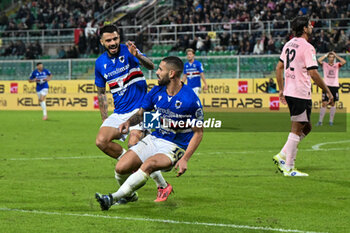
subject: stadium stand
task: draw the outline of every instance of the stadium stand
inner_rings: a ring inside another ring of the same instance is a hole
[[[27,2],[16,10],[2,11],[0,15],[0,60],[39,59],[47,60],[48,66],[63,79],[68,77],[72,79],[85,77],[92,78],[93,74],[91,67],[95,58],[104,50],[99,44],[98,27],[102,25],[104,19],[109,23],[117,21],[123,41],[133,40],[139,48],[153,58],[157,64],[162,56],[172,55],[185,56],[184,49],[191,47],[196,51],[196,55],[202,62],[210,78],[219,78],[214,74],[219,72],[221,77],[227,78],[250,77],[266,77],[272,73],[281,49],[286,41],[292,37],[290,26],[290,19],[297,14],[309,14],[314,22],[315,32],[311,40],[318,53],[323,53],[333,50],[339,53],[350,53],[349,27],[350,17],[350,3],[346,1],[315,1],[309,2],[284,0],[238,1],[185,0],[173,1],[145,1],[141,4],[132,5],[134,10],[126,8],[131,1],[71,1],[61,0],[56,1],[40,0]],[[18,67],[8,63],[1,63],[1,77],[15,76],[19,77],[25,68],[33,66],[30,62]],[[156,14],[158,7],[170,3],[174,4],[172,10],[165,14]],[[85,59],[80,61],[73,61],[52,62],[48,59],[66,59],[79,58]],[[158,18],[145,18],[150,15]],[[348,62],[346,70],[350,71]],[[141,23],[147,22],[147,26]]]

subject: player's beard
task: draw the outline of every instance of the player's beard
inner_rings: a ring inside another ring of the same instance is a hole
[[[114,56],[118,53],[119,49],[118,50],[119,45],[109,45],[111,46],[106,47],[108,46],[104,46],[106,50],[110,56]],[[117,48],[117,50],[113,53],[112,54],[111,50],[114,49]]]
[[[159,78],[161,77],[157,75],[158,79],[159,77],[158,84],[158,85],[163,86],[165,86],[169,84],[170,83],[170,79],[168,74],[167,73],[166,77],[162,78]]]

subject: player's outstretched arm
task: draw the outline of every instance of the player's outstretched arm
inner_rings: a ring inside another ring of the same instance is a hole
[[[333,102],[333,98],[334,98],[332,94],[327,86],[316,69],[313,69],[308,71],[311,77],[316,84],[324,91],[325,91],[329,99],[328,103],[329,103]]]
[[[122,133],[127,133],[129,131],[129,127],[132,126],[139,124],[143,119],[144,109],[142,108],[141,107],[138,111],[125,122],[120,125],[119,127],[119,131]]]
[[[102,121],[106,120],[108,117],[108,104],[106,94],[106,88],[104,87],[97,87],[98,97],[99,108],[100,110]]]
[[[184,83],[186,83],[187,79],[187,74],[183,74],[182,81]]]
[[[175,168],[176,169],[178,169],[178,172],[177,177],[178,177],[185,173],[187,169],[187,163],[195,151],[198,147],[203,137],[203,128],[201,127],[202,128],[193,127],[192,129],[194,132],[193,136],[190,141],[188,146],[182,158],[176,163]]]
[[[39,80],[36,78],[32,79],[28,79],[28,80],[30,83],[35,82],[37,82]]]
[[[345,64],[346,64],[346,60],[339,56],[334,52],[332,52],[334,55],[340,62],[342,66]]]
[[[318,61],[321,65],[323,61],[326,57],[327,59],[327,57],[329,53],[325,54],[324,56],[320,56],[322,57],[318,58],[317,62]]]
[[[276,67],[276,77],[279,90],[279,94],[280,100],[283,104],[286,104],[286,102],[285,98],[283,94],[284,86],[283,76],[284,66],[283,62],[279,61]]]
[[[204,84],[204,85],[203,89],[206,90],[208,90],[208,85],[207,85],[205,77],[203,72],[199,74],[201,75],[200,76]]]
[[[51,74],[47,77],[47,81],[53,80],[52,79],[53,75]]]
[[[155,67],[153,62],[148,58],[144,56],[140,53],[138,51],[135,45],[130,41],[129,41],[125,44],[128,46],[129,52],[137,58],[140,62],[140,64],[149,70],[153,70]]]

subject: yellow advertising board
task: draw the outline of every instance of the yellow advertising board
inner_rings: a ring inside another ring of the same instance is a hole
[[[288,111],[287,105],[280,103],[279,99],[278,94],[270,94],[263,93],[259,94],[201,94],[200,99],[204,108],[204,110],[209,111]],[[350,99],[348,94],[339,94],[339,100],[336,104],[337,109],[344,109],[350,114]],[[322,104],[321,94],[315,94],[312,96],[313,108],[314,110],[318,110]]]
[[[209,89],[199,94],[204,108],[215,111],[221,109],[232,111],[239,110],[250,110],[269,109],[276,105],[282,110],[287,107],[279,103],[277,94],[270,94],[264,93],[264,86],[267,79],[249,79],[245,80],[237,79],[207,79]],[[49,93],[47,97],[47,106],[49,110],[98,110],[97,91],[93,80],[80,80],[54,81],[49,81]],[[0,81],[0,110],[39,110],[40,108],[36,92],[35,85],[26,81]],[[342,109],[346,108],[350,113],[350,78],[340,79],[339,100],[337,103],[337,108]],[[321,102],[321,91],[313,86],[313,109],[319,109]],[[147,80],[149,90],[155,85],[157,85],[157,80]],[[111,94],[108,94],[109,109],[113,109],[113,99]]]

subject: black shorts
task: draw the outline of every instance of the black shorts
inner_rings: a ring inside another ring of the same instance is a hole
[[[284,96],[286,100],[290,111],[291,121],[300,122],[310,122],[310,118],[312,106],[312,101],[308,99],[302,99],[288,96]]]
[[[339,87],[335,87],[329,86],[328,87],[330,90],[334,98],[334,102],[338,101],[339,99],[339,92],[338,94]],[[328,102],[328,99],[329,101],[327,94],[326,96],[326,92],[323,91],[322,94],[322,102]]]

